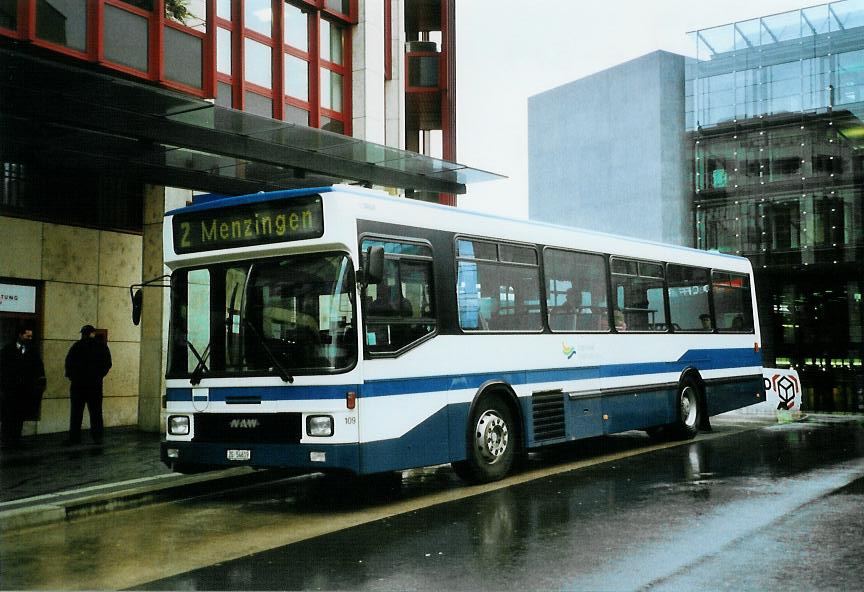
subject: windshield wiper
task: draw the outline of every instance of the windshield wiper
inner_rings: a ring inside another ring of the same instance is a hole
[[[185,340],[186,345],[188,346],[198,361],[198,362],[190,377],[190,382],[193,386],[199,384],[204,373],[210,371],[206,364],[207,359],[209,359],[211,345],[208,343],[203,353],[203,357],[197,350],[193,344],[189,341]]]
[[[284,382],[293,383],[295,379],[291,375],[278,359],[276,355],[267,344],[265,340],[251,322],[246,318],[244,318],[244,322],[245,326],[252,330],[253,333],[257,338],[260,344],[272,362],[280,377]]]

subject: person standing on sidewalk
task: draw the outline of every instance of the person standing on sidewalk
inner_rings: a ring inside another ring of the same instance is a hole
[[[39,407],[46,383],[44,366],[36,348],[32,342],[33,334],[32,329],[22,326],[18,327],[16,339],[0,349],[0,438],[4,447],[14,447],[20,444],[23,422],[28,419],[38,418]]]
[[[101,444],[103,435],[102,401],[103,395],[103,380],[112,366],[110,350],[103,340],[97,336],[95,328],[91,325],[85,325],[81,330],[81,339],[72,345],[65,359],[65,373],[70,382],[70,400],[71,406],[69,436],[67,444],[79,444],[85,404],[88,409],[90,420],[90,432],[94,443]]]

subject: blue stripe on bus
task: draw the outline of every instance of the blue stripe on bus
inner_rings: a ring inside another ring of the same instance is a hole
[[[213,387],[209,389],[209,397],[205,400],[214,401],[224,401],[229,398],[239,398],[243,397],[258,398],[262,401],[295,400],[319,400],[344,398],[349,390],[358,391],[358,385],[337,385],[333,386],[276,386],[248,387]],[[167,401],[192,401],[192,388],[167,388],[166,393]]]
[[[750,348],[690,350],[673,362],[657,362],[626,364],[612,364],[603,366],[480,373],[474,374],[379,380],[369,381],[362,385],[252,387],[214,387],[210,389],[209,401],[224,401],[229,397],[259,397],[261,401],[292,400],[316,400],[344,398],[347,391],[353,390],[361,397],[370,397],[446,391],[460,389],[476,389],[490,380],[503,381],[512,385],[570,381],[585,379],[657,374],[682,371],[689,366],[696,367],[699,371],[761,366],[761,355]],[[192,401],[191,388],[168,388],[166,394],[168,401]]]
[[[761,356],[750,348],[706,350],[689,350],[679,360],[672,362],[657,362],[626,364],[613,364],[602,366],[518,371],[404,379],[391,379],[366,382],[362,388],[362,396],[366,397],[452,390],[463,388],[477,388],[491,380],[498,380],[514,385],[567,381],[584,379],[644,375],[682,371],[690,365],[702,370],[727,369],[742,367],[761,366]]]

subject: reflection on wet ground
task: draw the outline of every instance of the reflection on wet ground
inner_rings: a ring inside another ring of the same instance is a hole
[[[143,586],[149,589],[490,589],[631,589],[656,586],[674,589],[716,588],[718,580],[705,570],[701,582],[687,576],[705,559],[728,552],[740,562],[739,542],[766,536],[800,509],[837,490],[858,491],[857,479],[864,475],[864,430],[860,421],[830,422],[812,421],[803,425],[781,426],[669,448],[503,488],[455,502],[413,511]],[[639,439],[604,439],[588,444],[603,450],[558,450],[528,460],[529,471],[538,466],[553,466],[557,458],[626,450]],[[449,473],[431,471],[407,477],[393,495],[410,495],[413,490],[453,487]],[[305,499],[305,511],[332,511],[339,495],[324,480],[308,483],[315,493]],[[751,559],[752,568],[771,581],[764,565]],[[751,588],[753,573],[737,577],[742,587]],[[800,540],[789,540],[790,547],[800,552]],[[721,561],[716,570],[736,571]],[[782,560],[776,569],[784,573]]]
[[[661,584],[708,553],[720,550],[864,474],[864,428],[861,421],[847,419],[840,422],[820,421],[749,430],[741,425],[715,423],[715,432],[689,443],[654,443],[640,432],[585,441],[530,456],[516,476],[484,488],[464,486],[447,466],[361,479],[316,476],[286,480],[207,498],[119,512],[58,526],[9,534],[0,544],[4,588],[114,588],[138,586],[144,589],[328,589],[559,588],[628,589]]]

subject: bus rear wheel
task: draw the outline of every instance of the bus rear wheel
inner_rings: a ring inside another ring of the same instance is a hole
[[[501,479],[509,472],[515,459],[518,436],[512,413],[508,407],[500,398],[487,396],[479,401],[469,420],[471,428],[467,440],[467,460],[452,463],[454,470],[461,478],[471,483],[486,483]]]
[[[677,395],[677,418],[675,423],[671,426],[673,435],[680,439],[691,439],[697,435],[702,418],[703,409],[702,400],[703,394],[699,383],[692,376],[687,376],[680,382]]]

